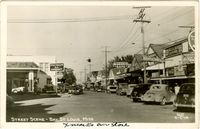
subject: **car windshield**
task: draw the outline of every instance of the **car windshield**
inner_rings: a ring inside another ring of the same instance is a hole
[[[152,87],[151,85],[151,90],[160,91],[164,89],[164,86],[157,85],[153,85]]]
[[[181,86],[180,92],[188,91],[193,92],[195,92],[195,86],[192,84],[185,84]]]

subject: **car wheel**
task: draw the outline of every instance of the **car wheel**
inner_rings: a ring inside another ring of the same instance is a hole
[[[161,105],[165,105],[167,100],[166,100],[165,96],[160,103]]]
[[[138,102],[137,99],[133,99],[133,102]]]

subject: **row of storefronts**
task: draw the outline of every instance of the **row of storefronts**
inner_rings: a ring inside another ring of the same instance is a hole
[[[172,42],[160,44],[150,44],[147,49],[145,55],[141,54],[135,54],[132,63],[127,67],[122,66],[122,67],[119,66],[114,68],[109,71],[108,82],[113,82],[115,81],[121,83],[119,82],[134,83],[143,83],[144,79],[144,67],[145,65],[147,82],[154,83],[166,83],[172,85],[177,82],[180,86],[183,83],[190,82],[194,83],[195,81],[195,57],[194,59],[195,54],[190,45],[188,42],[188,38],[184,36],[184,38],[179,39]],[[105,74],[102,74],[102,70],[101,72],[100,70],[96,76],[96,80],[95,80],[93,75],[93,82],[98,82],[100,81],[105,82]]]

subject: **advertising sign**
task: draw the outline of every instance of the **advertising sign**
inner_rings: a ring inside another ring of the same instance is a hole
[[[54,64],[50,64],[50,71],[60,71],[64,70],[64,63],[52,63]]]
[[[188,42],[190,47],[194,52],[195,50],[195,32],[193,31],[189,33],[188,38]]]

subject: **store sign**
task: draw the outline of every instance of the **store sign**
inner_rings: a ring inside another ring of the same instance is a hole
[[[195,32],[193,31],[189,33],[188,38],[188,42],[190,47],[194,52],[195,50]]]
[[[187,53],[189,54],[184,54],[183,57],[183,64],[193,64],[195,62],[194,53]]]
[[[156,57],[153,57],[143,56],[143,61],[148,62],[162,62],[164,61]]]
[[[124,68],[129,66],[130,64],[127,62],[114,62],[113,65],[115,67],[124,67]]]
[[[50,71],[60,71],[64,70],[64,63],[52,63],[54,64],[50,64]]]

